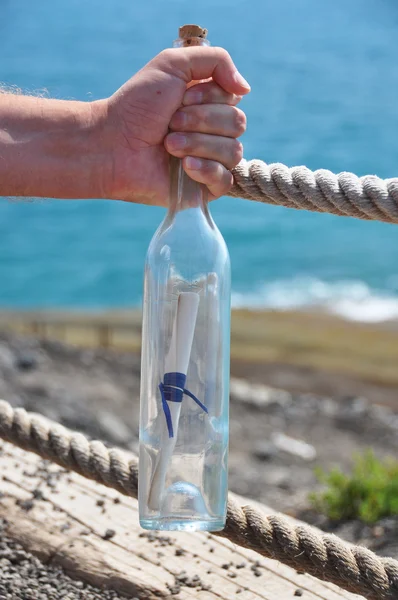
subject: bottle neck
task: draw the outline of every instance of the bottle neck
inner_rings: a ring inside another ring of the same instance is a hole
[[[188,209],[195,209],[203,213],[208,217],[207,204],[207,195],[205,186],[191,179],[185,172],[183,168],[181,159],[174,157],[170,157],[170,183],[169,206],[169,217]]]
[[[205,216],[207,221],[211,223],[211,218],[208,212],[207,205],[207,188],[203,185],[192,180],[184,171],[182,165],[182,160],[176,157],[170,156],[170,180],[169,209],[168,218],[173,217],[178,213],[191,209],[187,213],[192,214],[197,212],[201,213]],[[175,48],[195,46],[209,46],[210,44],[206,37],[208,31],[197,26],[189,26],[180,27],[180,38],[174,41],[173,46]]]

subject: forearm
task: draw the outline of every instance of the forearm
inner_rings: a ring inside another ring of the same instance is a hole
[[[64,198],[87,198],[103,197],[102,168],[105,150],[101,134],[100,114],[103,109],[101,102],[90,103],[56,100],[0,93],[0,196],[22,196]]]

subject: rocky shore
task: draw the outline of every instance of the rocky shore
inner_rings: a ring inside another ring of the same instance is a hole
[[[398,557],[398,518],[388,518],[371,527],[355,522],[333,524],[309,509],[308,494],[319,486],[314,473],[314,466],[328,468],[335,465],[349,469],[353,454],[371,447],[378,456],[398,455],[398,411],[393,407],[369,402],[365,395],[325,397],[306,393],[293,393],[251,382],[241,377],[232,377],[231,387],[230,489],[315,524],[348,540],[367,545],[382,555]],[[0,396],[12,404],[40,413],[73,429],[83,431],[87,436],[100,438],[108,443],[138,451],[139,391],[139,354],[101,349],[83,349],[52,341],[41,341],[35,338],[3,332],[0,336]]]

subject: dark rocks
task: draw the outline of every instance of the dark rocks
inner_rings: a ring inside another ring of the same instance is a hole
[[[340,428],[351,430],[357,432],[363,431],[364,422],[369,413],[369,403],[365,398],[359,397],[348,397],[343,399],[341,408],[335,417],[337,426]]]
[[[18,370],[25,371],[30,371],[36,368],[38,363],[36,355],[34,353],[27,351],[20,353],[16,358],[15,364]]]
[[[14,369],[15,361],[15,356],[9,347],[5,344],[0,344],[0,370],[7,373]]]
[[[33,500],[29,499],[21,501],[22,500],[17,500],[17,503],[19,507],[23,510],[27,512],[31,510],[34,506],[34,504]]]
[[[251,571],[253,572],[254,576],[258,577],[262,576],[262,573],[260,569],[261,565],[260,565],[259,561],[255,561],[255,563],[250,566]]]
[[[268,461],[274,458],[278,454],[278,450],[276,446],[272,442],[268,441],[259,441],[254,447],[252,453],[254,457],[262,461]]]
[[[154,543],[156,547],[162,547],[173,546],[174,542],[172,538],[168,536],[160,535],[156,532],[152,531],[144,532],[139,534],[139,538],[146,538],[150,543]]]
[[[174,590],[178,589],[179,591],[170,592],[175,594],[180,592],[183,586],[196,589],[199,591],[204,590],[202,591],[207,591],[211,589],[211,586],[205,583],[201,580],[200,576],[196,574],[191,576],[186,573],[186,571],[182,571],[181,573],[175,576],[175,581]]]
[[[116,534],[116,531],[112,529],[107,529],[102,537],[103,537],[104,540],[109,540],[113,538]]]
[[[74,600],[128,600],[113,590],[100,590],[82,581],[70,579],[60,567],[42,564],[38,559],[27,552],[7,536],[5,522],[0,520],[0,600],[57,600],[61,599]]]

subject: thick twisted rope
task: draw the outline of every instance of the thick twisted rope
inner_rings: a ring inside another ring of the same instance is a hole
[[[251,506],[240,506],[231,495],[228,504],[227,524],[224,530],[216,534],[226,538],[243,547],[250,548],[265,556],[278,560],[300,571],[304,571],[320,579],[334,583],[348,591],[361,594],[370,600],[398,599],[398,561],[387,558],[379,558],[372,552],[360,546],[351,546],[333,535],[322,534],[308,525],[292,525],[288,519],[278,515],[267,516]],[[89,441],[81,434],[73,432],[55,423],[28,413],[23,409],[13,409],[6,401],[0,401],[0,437],[24,449],[35,453],[81,475],[117,490],[125,495],[137,498],[138,482],[138,465],[137,458],[117,449],[108,449],[101,441]]]
[[[345,216],[349,216],[367,220],[376,220],[398,224],[398,178],[384,180],[372,175],[360,177],[346,171],[337,175],[327,170],[312,171],[304,166],[289,168],[282,164],[277,163],[269,165],[259,160],[243,161],[233,170],[234,186],[228,195],[256,201],[293,208]]]

